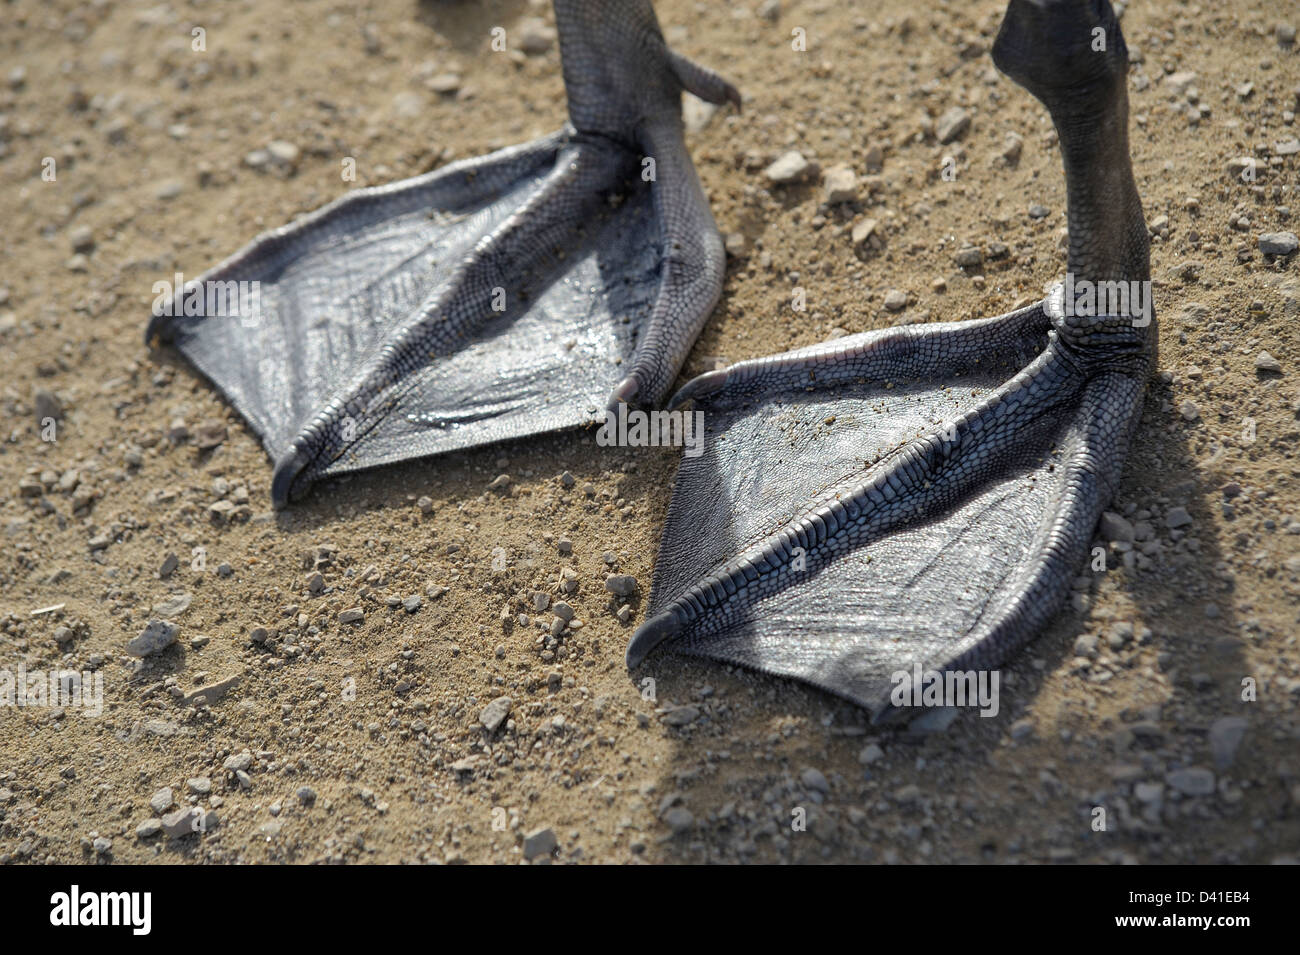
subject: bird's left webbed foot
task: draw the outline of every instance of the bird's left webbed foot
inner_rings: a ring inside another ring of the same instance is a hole
[[[718,103],[740,100],[731,85],[667,48],[649,0],[557,0],[555,5],[570,124],[553,135],[390,185],[357,190],[288,225],[267,233],[187,286],[167,315],[155,315],[146,337],[173,343],[222,389],[260,436],[276,464],[270,491],[277,507],[303,495],[317,479],[378,465],[592,424],[621,400],[654,407],[665,399],[695,338],[720,295],[725,265],[722,243],[683,139],[680,99],[685,89]],[[226,286],[241,291],[238,314],[180,306]]]
[[[1058,610],[1083,559],[1102,508],[1113,492],[1143,389],[1143,367],[1090,370],[1053,334],[1050,308],[1040,304],[994,319],[869,333],[703,375],[681,390],[703,416],[703,454],[683,458],[657,564],[658,571],[647,620],[628,646],[628,664],[635,667],[656,645],[804,680],[878,711],[887,703],[895,673],[992,667]]]

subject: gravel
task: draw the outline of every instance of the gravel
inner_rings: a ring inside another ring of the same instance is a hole
[[[162,620],[151,620],[141,633],[127,643],[126,650],[129,654],[141,658],[159,653],[176,642],[180,627],[170,621]]]

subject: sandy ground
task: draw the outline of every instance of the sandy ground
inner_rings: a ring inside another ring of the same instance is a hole
[[[1133,2],[1122,22],[1135,56],[1130,85],[1134,166],[1153,240],[1161,360],[1116,505],[1141,531],[1129,558],[1111,544],[1108,572],[1084,571],[1070,608],[1003,672],[1002,712],[990,720],[966,712],[943,732],[876,730],[856,708],[793,683],[665,657],[653,662],[656,700],[645,699],[622,665],[627,638],[644,613],[640,597],[624,625],[602,583],[608,570],[634,575],[647,595],[678,457],[671,449],[598,449],[589,433],[530,441],[329,482],[286,513],[270,512],[266,454],[218,395],[176,356],[141,344],[154,282],[205,268],[255,235],[343,193],[342,157],[356,158],[357,185],[389,181],[555,130],[564,120],[558,53],[493,53],[490,32],[551,11],[537,2],[200,3],[6,2],[0,40],[0,670],[88,670],[103,676],[103,714],[52,706],[0,709],[0,862],[514,862],[537,849],[539,861],[1266,862],[1300,856],[1300,475],[1300,297],[1294,261],[1261,254],[1259,233],[1295,230],[1300,57],[1277,18],[1300,19],[1285,3]],[[693,114],[692,151],[732,254],[723,297],[685,373],[891,323],[991,316],[1036,296],[1063,271],[1064,188],[1055,138],[1043,109],[994,70],[987,53],[1003,4],[926,2],[729,4],[660,0],[659,15],[671,44],[729,76],[745,93],[745,113]],[[763,168],[792,147],[825,168],[848,163],[860,178],[857,201],[828,207],[822,185],[769,186]],[[548,647],[532,617],[535,592],[571,603],[582,626]],[[180,627],[178,644],[141,664],[124,650],[151,617],[166,612]],[[954,105],[969,111],[971,127],[952,144],[937,143],[933,121]],[[509,720],[490,735],[479,714],[498,696],[512,698]],[[172,813],[207,831],[172,839],[149,820]],[[245,158],[276,140],[294,145],[281,165]],[[953,254],[970,243],[984,251],[983,267],[959,269]],[[850,227],[869,217],[878,239],[855,249]],[[1226,171],[1242,155],[1258,160],[1254,184]],[[793,286],[807,289],[808,311],[790,311]],[[883,308],[892,289],[908,294],[904,312]],[[557,591],[565,567],[576,572],[576,593]],[[1018,160],[1007,161],[1009,133],[1024,141]],[[337,621],[352,606],[365,610],[359,625]],[[318,557],[324,593],[308,592]],[[1282,371],[1256,371],[1265,350]],[[389,605],[418,594],[417,612]]]

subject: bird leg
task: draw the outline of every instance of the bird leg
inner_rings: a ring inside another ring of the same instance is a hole
[[[391,185],[355,191],[285,227],[267,233],[193,283],[256,282],[261,293],[235,323],[176,310],[151,321],[147,338],[171,342],[223,390],[259,434],[275,461],[271,498],[277,507],[299,497],[322,476],[586,424],[619,400],[661,404],[720,293],[725,263],[722,243],[684,143],[680,99],[684,89],[717,103],[740,100],[731,84],[668,49],[649,0],[554,0],[571,124],[555,135]]]
[[[705,413],[705,453],[682,461],[657,565],[648,619],[631,638],[626,661],[634,668],[656,647],[734,663],[811,683],[889,717],[900,674],[990,669],[1039,632],[1060,608],[1118,481],[1156,351],[1146,229],[1129,162],[1127,137],[1126,48],[1108,0],[1011,0],[992,53],[996,65],[1048,107],[1059,134],[1068,188],[1070,245],[1067,277],[1043,302],[996,318],[871,332],[709,373],[687,383],[672,404],[690,400]]]

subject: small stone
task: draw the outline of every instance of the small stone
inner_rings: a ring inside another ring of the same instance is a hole
[[[292,143],[282,140],[276,140],[269,143],[266,148],[272,164],[290,169],[296,167],[300,157],[300,149]]]
[[[490,702],[481,712],[479,717],[480,721],[489,733],[493,733],[499,728],[509,715],[513,702],[509,696],[502,696]]]
[[[1076,638],[1073,649],[1075,656],[1079,657],[1094,658],[1098,655],[1099,647],[1099,639],[1096,635],[1088,634],[1083,634]]]
[[[906,292],[896,289],[891,289],[886,293],[883,303],[884,308],[888,311],[893,312],[898,312],[903,310],[907,307],[908,301],[908,296]]]
[[[402,600],[402,605],[405,611],[410,614],[416,613],[422,607],[422,598],[418,595],[410,595]]]
[[[92,845],[95,852],[101,855],[108,854],[112,848],[112,841],[106,837],[101,836],[94,839]]]
[[[252,754],[246,751],[227,757],[223,763],[223,769],[229,772],[235,772],[246,771],[250,768],[252,761]]]
[[[1050,210],[1045,206],[1035,202],[1028,207],[1028,215],[1034,219],[1043,219],[1050,215]]]
[[[1179,408],[1179,413],[1182,418],[1189,422],[1194,422],[1200,419],[1199,407],[1192,400],[1188,399],[1180,403]]]
[[[95,246],[95,238],[92,230],[86,226],[80,226],[73,229],[69,237],[70,244],[74,252],[81,253],[89,253]]]
[[[858,182],[857,177],[852,168],[847,165],[841,164],[830,167],[826,172],[823,179],[824,197],[827,204],[833,205],[855,201],[858,197]]]
[[[149,801],[150,807],[156,815],[160,816],[170,808],[174,801],[174,797],[173,790],[169,787],[164,787],[152,795]]]
[[[1193,519],[1184,507],[1172,507],[1167,513],[1165,519],[1166,526],[1171,529],[1177,529],[1193,523]]]
[[[526,18],[521,20],[516,30],[516,34],[518,38],[518,48],[527,55],[532,56],[544,54],[550,50],[556,41],[556,31],[539,18]]]
[[[958,706],[942,706],[929,709],[926,713],[910,722],[907,728],[908,735],[925,735],[943,732],[947,730],[960,714]]]
[[[193,833],[205,833],[216,827],[217,819],[216,813],[197,806],[187,806],[160,818],[161,829],[171,838],[182,838]]]
[[[530,861],[537,858],[550,856],[558,848],[558,841],[554,830],[549,827],[533,830],[524,837],[523,854],[525,859]]]
[[[811,767],[803,770],[800,777],[802,783],[807,789],[825,793],[830,792],[830,785],[824,774],[820,771]]]
[[[971,118],[968,112],[962,108],[955,106],[944,112],[935,122],[935,134],[940,144],[947,144],[961,137],[969,128],[971,124]]]
[[[144,657],[158,653],[175,643],[179,629],[175,624],[165,620],[151,620],[137,637],[128,642],[126,650],[129,654],[138,657]]]
[[[1257,242],[1261,253],[1268,255],[1287,256],[1297,251],[1300,246],[1300,237],[1291,232],[1261,233]]]
[[[47,389],[38,389],[34,394],[33,404],[34,402],[35,419],[38,426],[43,426],[47,419],[61,420],[63,416],[62,403],[54,393]]]
[[[869,145],[863,156],[863,160],[865,169],[868,174],[880,174],[883,170],[883,151],[880,145],[874,143]]]
[[[982,265],[983,259],[981,251],[977,248],[973,246],[965,246],[958,251],[954,257],[954,261],[959,267],[966,268],[976,268]]]
[[[610,593],[617,596],[630,597],[637,592],[638,586],[636,578],[631,575],[611,575],[605,579],[605,589]]]
[[[768,166],[764,173],[767,180],[772,184],[781,185],[799,182],[815,174],[816,164],[808,162],[798,150],[790,150]]]
[[[227,429],[223,422],[215,420],[208,420],[201,423],[197,428],[195,434],[195,446],[202,451],[211,450],[222,444],[227,439]]]
[[[664,715],[663,720],[667,725],[679,727],[688,725],[696,720],[700,714],[699,708],[692,705],[675,706]]]
[[[1223,772],[1231,766],[1248,727],[1248,722],[1244,717],[1234,716],[1217,719],[1210,725],[1209,738],[1216,769]]]
[[[1190,71],[1179,71],[1165,76],[1163,80],[1163,85],[1168,88],[1174,93],[1182,96],[1197,78],[1197,73]]]
[[[427,496],[423,496],[416,502],[419,510],[426,515],[430,514],[434,509],[434,504],[431,498]]]
[[[431,91],[441,94],[451,94],[456,92],[460,89],[462,82],[461,75],[454,73],[442,73],[429,79],[426,84]]]
[[[1186,795],[1193,796],[1201,796],[1213,794],[1215,790],[1215,776],[1209,769],[1192,767],[1176,770],[1166,774],[1166,783],[1173,788]]]
[[[1100,523],[1100,531],[1103,538],[1108,541],[1115,542],[1133,542],[1135,538],[1134,526],[1124,516],[1112,511],[1108,511],[1103,513]]]
[[[1018,134],[1010,133],[1005,137],[1003,150],[1000,154],[1002,159],[1009,165],[1013,165],[1018,162],[1022,154],[1023,146],[1023,140]]]
[[[502,491],[508,488],[513,480],[509,474],[500,474],[491,482],[487,486],[488,490],[498,491]]]
[[[689,810],[682,806],[674,806],[663,813],[662,818],[675,835],[689,831],[694,825],[694,816]]]
[[[167,578],[176,570],[179,565],[179,557],[174,553],[169,553],[164,560],[159,570],[159,578]]]
[[[156,818],[151,818],[142,822],[136,827],[135,832],[136,837],[142,839],[150,838],[161,832],[163,827],[160,819]]]
[[[1267,351],[1262,351],[1255,357],[1254,366],[1257,371],[1267,373],[1280,373],[1282,369],[1279,361],[1275,358]]]
[[[201,796],[210,794],[212,787],[211,779],[207,777],[193,777],[186,780],[186,786],[190,793]]]
[[[193,598],[192,594],[183,592],[172,594],[152,606],[152,612],[159,618],[179,617],[187,611],[191,605]]]
[[[307,575],[305,583],[309,592],[314,595],[319,594],[324,591],[325,585],[323,575],[318,572],[314,572]]]
[[[305,806],[311,806],[317,801],[317,793],[311,786],[301,786],[296,792],[296,796],[300,803]]]
[[[342,624],[361,623],[364,619],[364,611],[359,607],[355,607],[344,610],[338,614],[338,621]]]
[[[877,743],[870,743],[861,750],[858,756],[858,762],[866,766],[875,762],[884,757],[884,751]]]
[[[1275,37],[1278,43],[1284,46],[1289,46],[1295,43],[1297,34],[1297,29],[1293,24],[1285,22],[1278,22],[1275,27]]]
[[[869,242],[875,235],[878,225],[878,220],[873,218],[867,218],[855,222],[851,231],[851,240],[854,247],[860,247]]]

